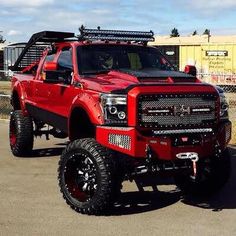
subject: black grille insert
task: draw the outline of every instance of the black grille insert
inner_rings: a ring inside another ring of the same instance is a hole
[[[139,126],[144,127],[154,127],[166,129],[171,128],[183,128],[206,127],[212,127],[217,121],[217,96],[213,94],[169,94],[163,95],[157,94],[159,95],[139,95],[138,100],[138,122]]]

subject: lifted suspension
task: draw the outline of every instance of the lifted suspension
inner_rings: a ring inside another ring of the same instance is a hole
[[[144,163],[134,168],[134,170],[131,174],[131,177],[140,176],[138,175],[147,174],[155,174],[163,172],[174,171],[183,170],[187,170],[191,169],[191,166],[187,159],[193,161],[193,158],[192,160],[188,158],[182,158],[182,159],[181,163],[180,161],[174,162],[176,161],[159,161],[158,158],[155,158],[149,145],[147,145],[146,148],[146,158]],[[195,167],[195,173],[196,171],[196,165]]]

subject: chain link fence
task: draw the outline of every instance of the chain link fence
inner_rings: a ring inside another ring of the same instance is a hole
[[[0,70],[0,81],[9,81],[10,80],[9,73],[10,72],[5,72],[7,71]]]
[[[215,85],[220,86],[223,90],[224,88],[225,93],[236,93],[236,74],[217,73],[198,73],[197,76],[199,79],[205,82]]]
[[[10,112],[12,109],[12,107],[10,103],[10,95],[0,94],[0,119],[8,119],[10,114]]]
[[[10,112],[12,109],[10,102],[10,92],[11,94],[10,87],[10,82],[8,78],[7,78],[5,73],[0,71],[0,119],[8,119],[9,117]]]
[[[227,92],[227,91],[226,89],[225,93],[229,106],[229,117],[232,123],[232,137],[231,142],[232,144],[236,144],[236,92]]]

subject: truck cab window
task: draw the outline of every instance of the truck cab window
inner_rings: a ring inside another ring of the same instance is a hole
[[[58,59],[58,69],[61,70],[71,71],[73,70],[72,57],[72,49],[67,47],[65,48],[63,48],[60,55]]]
[[[55,57],[55,53],[51,54],[49,54],[47,55],[45,60],[46,62],[49,61],[53,61],[54,57]]]

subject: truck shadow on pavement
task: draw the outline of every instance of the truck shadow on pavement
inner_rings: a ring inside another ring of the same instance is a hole
[[[184,196],[177,188],[168,192],[157,191],[139,192],[140,191],[132,192],[126,192],[122,193],[120,199],[116,204],[111,215],[123,215],[136,214],[156,210],[167,207],[180,201],[180,202],[184,204],[193,206],[212,211],[217,212],[221,211],[225,209],[236,209],[236,172],[234,171],[236,168],[236,145],[234,148],[230,148],[231,154],[231,176],[229,180],[225,186],[217,193],[209,197],[202,197]],[[174,184],[171,179],[170,182],[165,184]]]
[[[107,215],[113,215],[117,216],[122,215],[129,215],[152,211],[167,207],[178,202],[180,202],[184,204],[218,212],[227,209],[236,209],[236,171],[234,171],[236,168],[236,146],[231,145],[230,149],[231,153],[231,176],[229,180],[225,186],[218,193],[207,198],[199,197],[188,196],[184,196],[179,189],[175,188],[173,179],[171,178],[161,184],[168,185],[174,185],[173,189],[169,191],[159,191],[158,189],[154,189],[154,191],[146,191],[124,192],[121,195],[119,199],[115,204],[115,207]],[[33,150],[32,156],[29,158],[39,158],[55,156],[60,156],[65,147],[67,143],[58,143],[56,147],[51,148],[37,149]]]
[[[33,150],[31,155],[27,158],[42,158],[56,156],[60,156],[68,143],[69,142],[64,142],[55,144],[57,147],[44,148],[40,149],[35,149]]]
[[[63,147],[58,147],[56,148],[51,148],[37,149],[33,150],[31,156],[28,157],[30,158],[38,158],[57,156],[61,155],[61,154],[64,149]]]
[[[236,170],[236,146],[231,145],[230,149],[231,155],[231,175],[229,180],[223,188],[217,193],[208,198],[194,198],[186,197],[181,200],[184,203],[188,205],[199,207],[205,209],[209,209],[215,212],[217,212],[221,211],[225,209],[236,209],[236,173],[235,168]]]
[[[141,213],[160,209],[171,205],[174,204],[180,200],[181,195],[180,191],[176,190],[172,190],[168,192],[155,191],[139,192],[128,192],[122,193],[120,198],[116,204],[115,202],[115,206],[110,214],[113,215],[119,216],[120,215],[128,215]]]

